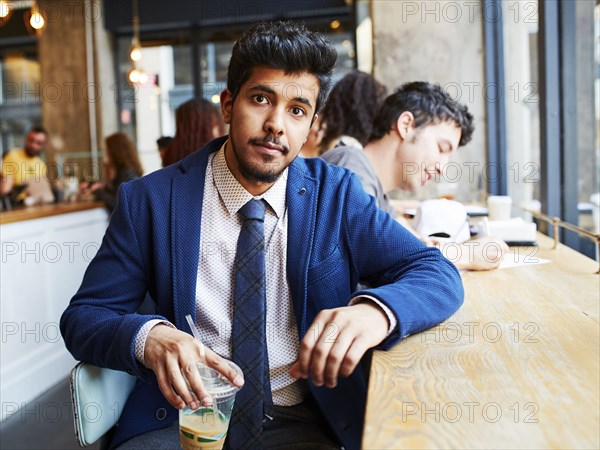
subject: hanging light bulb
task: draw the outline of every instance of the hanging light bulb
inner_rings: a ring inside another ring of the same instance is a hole
[[[138,69],[134,68],[129,72],[128,78],[131,83],[136,84],[140,82],[141,73]]]
[[[9,15],[11,11],[10,12],[10,8],[8,2],[4,1],[0,1],[0,19],[6,19]]]
[[[31,16],[29,20],[29,22],[32,28],[36,30],[41,30],[45,25],[45,20],[41,13],[40,12],[36,4],[35,3],[31,10]]]
[[[139,24],[138,1],[134,0],[132,2],[132,8],[133,16],[132,20],[133,28],[133,34],[129,56],[131,61],[134,63],[140,61],[142,57],[141,48],[139,29]]]
[[[140,72],[138,84],[139,84],[143,85],[147,83],[149,78],[147,74],[142,70]]]
[[[142,55],[141,51],[141,47],[138,45],[132,45],[129,56],[131,61],[137,62],[141,59]]]

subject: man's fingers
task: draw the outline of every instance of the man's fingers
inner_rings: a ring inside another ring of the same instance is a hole
[[[304,338],[300,344],[300,349],[297,370],[298,376],[305,379],[308,377],[310,368],[313,349],[320,338],[321,330],[319,320],[320,313],[315,320],[315,321],[304,337]]]
[[[185,404],[195,409],[197,409],[192,407],[195,401],[197,405],[197,400],[192,394],[189,389],[181,372],[179,361],[171,359],[167,361],[167,366],[166,370],[168,377],[173,389],[177,392]]]
[[[212,403],[212,399],[205,387],[200,376],[198,368],[196,363],[182,363],[182,370],[196,399],[198,399],[202,405],[207,406]],[[191,409],[197,409],[200,405],[195,401],[189,404]]]
[[[326,361],[323,374],[323,378],[326,386],[333,389],[337,384],[337,379],[340,374],[340,369],[345,360],[354,340],[354,337],[351,333],[342,331],[332,346]]]
[[[351,375],[354,371],[362,358],[367,351],[371,347],[365,338],[358,338],[353,341],[342,362],[339,369],[338,376],[347,377]]]
[[[161,392],[167,401],[174,407],[178,409],[184,409],[185,403],[178,394],[174,391],[169,378],[168,378],[166,369],[160,368],[155,369],[155,372],[159,388]]]
[[[330,315],[330,318],[318,339],[312,351],[310,362],[310,372],[313,383],[317,386],[321,386],[325,381],[325,369],[329,361],[332,356],[331,352],[335,349],[335,353],[332,357],[336,360],[341,359],[352,339],[349,337],[345,337],[344,342],[340,342],[340,327],[344,328],[346,325],[345,320],[340,313],[337,311]],[[333,363],[338,365],[338,362]]]
[[[209,366],[210,366],[226,377],[230,382],[239,387],[243,386],[244,382],[243,375],[240,373],[231,365],[224,359],[215,353],[211,351],[209,355],[207,352],[207,362]]]

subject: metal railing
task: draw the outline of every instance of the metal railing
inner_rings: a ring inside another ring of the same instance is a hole
[[[540,212],[521,207],[522,210],[536,218],[552,224],[553,232],[553,240],[554,240],[552,249],[556,249],[560,243],[559,232],[559,227],[575,232],[594,241],[596,244],[597,250],[597,254],[599,258],[598,265],[599,263],[597,274],[600,274],[600,233],[593,233],[578,226],[566,222],[555,216],[549,216]]]

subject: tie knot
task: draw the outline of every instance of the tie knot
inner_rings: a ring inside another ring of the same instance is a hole
[[[262,200],[252,199],[245,204],[242,208],[240,208],[239,212],[243,221],[250,220],[255,220],[264,221],[266,206],[265,202]]]

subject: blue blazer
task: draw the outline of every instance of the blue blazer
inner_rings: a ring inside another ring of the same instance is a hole
[[[167,426],[178,418],[178,413],[161,395],[153,372],[138,363],[134,355],[134,338],[144,323],[153,318],[168,320],[181,330],[190,332],[185,320],[186,314],[196,315],[195,298],[204,181],[209,154],[222,146],[227,137],[221,137],[178,163],[121,186],[116,207],[98,253],[89,265],[79,289],[61,318],[61,331],[68,349],[76,359],[104,367],[126,371],[140,378],[125,405],[116,405],[122,413],[111,445],[116,446],[136,435]],[[302,339],[319,311],[347,305],[360,279],[374,287],[361,292],[375,297],[392,310],[399,324],[378,348],[388,349],[405,337],[435,325],[456,311],[463,301],[462,281],[454,266],[436,249],[427,247],[375,205],[375,200],[365,193],[357,176],[345,169],[327,164],[324,160],[296,158],[289,167],[287,189],[288,221],[287,272],[299,335]],[[359,449],[365,412],[366,386],[360,367],[350,377],[341,379],[335,389],[309,385],[312,394],[345,449]],[[156,304],[158,315],[135,314],[148,292]]]

